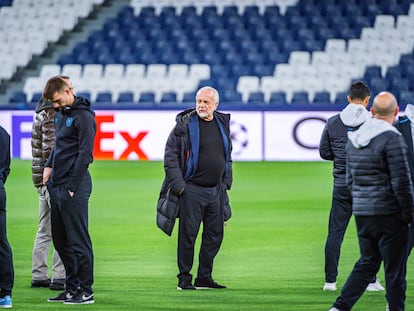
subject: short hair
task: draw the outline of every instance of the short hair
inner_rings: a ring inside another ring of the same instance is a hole
[[[349,95],[350,99],[353,100],[358,99],[363,100],[367,97],[371,95],[369,87],[363,82],[361,81],[357,81],[353,83],[350,88]]]
[[[219,102],[219,95],[218,91],[214,88],[210,86],[205,86],[203,87],[198,90],[196,94],[196,98],[197,98],[200,92],[204,90],[208,90],[212,92],[213,92],[213,99],[216,104],[220,103]]]
[[[62,76],[54,76],[48,80],[42,94],[44,98],[50,101],[52,101],[53,95],[57,92],[61,91],[62,90],[66,87],[70,87],[64,79],[66,79]]]

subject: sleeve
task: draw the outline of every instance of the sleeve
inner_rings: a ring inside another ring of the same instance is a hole
[[[184,146],[181,146],[180,137],[175,134],[175,127],[171,132],[167,140],[164,156],[164,168],[166,175],[167,180],[170,185],[172,193],[178,194],[181,190],[185,188],[186,183],[184,179],[184,174],[183,169],[181,163],[184,163],[186,160],[181,158],[186,156],[180,150],[184,150]]]
[[[328,128],[328,124],[326,124],[322,133],[321,136],[319,148],[319,153],[321,158],[327,160],[332,160],[335,158],[334,157],[331,146],[329,133]]]
[[[385,150],[389,174],[390,174],[392,188],[400,206],[402,215],[406,222],[408,223],[412,222],[414,214],[414,198],[413,187],[407,159],[407,147],[401,135],[396,136],[398,137],[393,136],[388,140],[385,146]]]
[[[80,181],[82,177],[86,172],[88,168],[89,164],[93,162],[93,156],[94,142],[96,130],[96,122],[94,116],[90,111],[84,111],[80,113],[76,119],[75,127],[77,131],[78,139],[78,153],[67,185],[69,190],[76,191],[79,185]]]
[[[0,178],[2,179],[3,183],[5,183],[10,172],[10,158],[11,160],[10,151],[10,137],[8,133],[4,129],[0,127],[0,169],[1,174]]]

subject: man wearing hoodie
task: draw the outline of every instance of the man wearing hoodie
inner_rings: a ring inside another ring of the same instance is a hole
[[[360,247],[360,258],[356,263],[339,296],[330,311],[349,311],[361,296],[372,278],[378,271],[383,260],[386,283],[386,296],[390,311],[403,311],[405,307],[407,245],[408,233],[408,224],[412,222],[414,213],[414,196],[407,158],[407,146],[402,136],[396,128],[392,125],[398,113],[398,106],[395,98],[390,92],[381,92],[374,99],[371,111],[374,117],[362,124],[358,130],[348,133],[349,140],[346,146],[347,158],[346,170],[347,170],[346,180],[351,192],[353,200],[353,209]]]
[[[66,271],[66,290],[56,297],[50,298],[48,302],[62,302],[66,304],[90,304],[95,302],[92,288],[93,280],[93,255],[92,244],[88,230],[88,203],[92,188],[92,183],[88,168],[89,164],[93,162],[93,150],[96,127],[95,117],[88,100],[79,96],[75,96],[67,82],[59,76],[49,79],[43,92],[43,97],[52,102],[56,111],[54,120],[55,124],[55,145],[50,156],[46,162],[43,174],[43,180],[49,191],[51,202],[51,221],[53,242],[64,264]]]
[[[352,84],[347,98],[348,104],[343,111],[329,118],[323,131],[321,137],[319,149],[320,155],[322,159],[333,161],[333,173],[334,181],[332,199],[328,229],[328,234],[325,246],[325,282],[323,290],[328,291],[335,291],[337,287],[336,283],[341,246],[345,233],[347,227],[352,214],[352,197],[345,180],[346,172],[346,155],[345,146],[348,140],[346,132],[355,130],[372,115],[367,110],[370,97],[370,91],[367,85],[361,81],[357,81]],[[384,290],[378,280],[374,277],[366,289],[369,291],[375,291]]]
[[[408,161],[410,169],[412,181],[414,182],[414,146],[413,142],[414,128],[414,105],[408,104],[405,109],[405,115],[399,117],[398,120],[393,124],[401,133],[404,138],[408,148]],[[414,245],[414,226],[410,226],[409,231],[408,244],[407,255],[409,256]]]
[[[55,138],[54,119],[55,111],[52,103],[42,97],[35,109],[35,115],[32,127],[31,147],[32,149],[32,180],[38,193],[39,203],[39,216],[38,229],[35,237],[32,255],[32,276],[31,287],[48,287],[53,290],[64,290],[65,278],[65,269],[62,261],[56,250],[53,251],[52,270],[52,282],[49,277],[48,259],[49,257],[50,246],[52,239],[50,215],[50,200],[49,193],[46,186],[43,182],[43,172],[44,166],[51,152],[55,142]],[[68,76],[61,76],[68,84],[70,88],[74,88]]]

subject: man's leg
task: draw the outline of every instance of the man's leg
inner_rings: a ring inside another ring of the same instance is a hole
[[[325,246],[325,281],[331,283],[336,282],[338,271],[338,266],[340,254],[340,251],[344,236],[352,214],[352,199],[349,190],[345,187],[340,187],[334,186],[332,200],[328,229],[328,234]]]

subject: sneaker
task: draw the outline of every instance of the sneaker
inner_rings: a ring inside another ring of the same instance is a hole
[[[64,302],[69,299],[73,298],[73,295],[74,297],[76,293],[77,292],[70,289],[66,289],[66,290],[58,295],[58,296],[51,298],[48,299],[48,302]]]
[[[195,283],[195,285],[194,283],[196,289],[223,289],[227,287],[225,285],[221,285],[217,283],[210,279],[211,280],[202,280],[198,278],[196,278]]]
[[[180,281],[177,287],[177,290],[193,290],[197,289],[191,284],[191,281],[183,280],[184,281]]]
[[[385,311],[390,311],[389,307],[389,303],[387,301]]]
[[[383,291],[385,290],[383,286],[381,285],[379,280],[377,278],[376,281],[371,283],[369,283],[368,287],[367,285],[366,291]]]
[[[12,300],[10,295],[7,295],[1,298],[0,299],[0,308],[12,308]]]
[[[64,301],[64,304],[92,304],[95,302],[93,293],[88,293],[84,290],[79,290],[74,296]]]
[[[49,287],[49,286],[51,282],[51,280],[50,279],[46,279],[44,280],[32,280],[31,283],[31,287],[34,288],[38,288],[45,287],[45,288]]]
[[[341,311],[335,307],[333,307],[328,310],[329,311]]]
[[[65,279],[53,279],[49,286],[49,289],[52,290],[65,290]]]
[[[336,282],[325,282],[324,286],[323,287],[323,291],[336,291],[337,289],[337,287]]]

